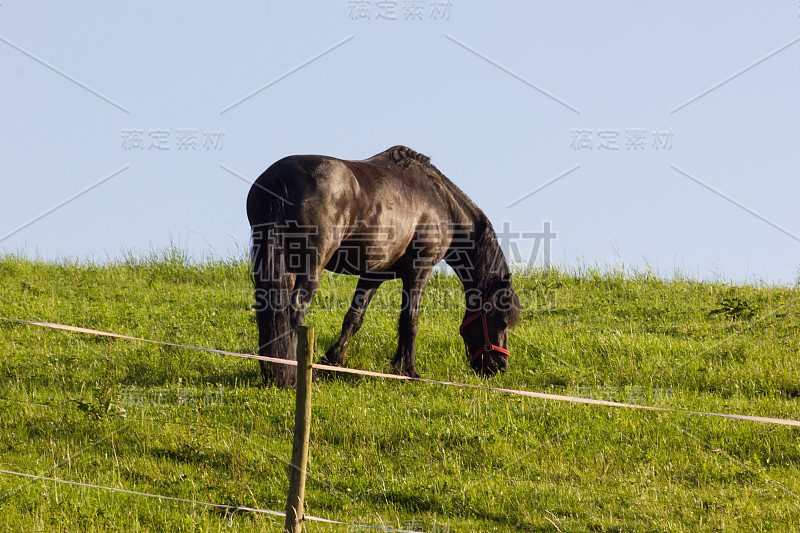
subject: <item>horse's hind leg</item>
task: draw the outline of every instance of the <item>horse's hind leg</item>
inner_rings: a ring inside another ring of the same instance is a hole
[[[291,326],[293,330],[303,324],[309,306],[320,284],[320,273],[314,268],[310,273],[297,275],[296,277],[290,301],[291,305],[290,317]]]
[[[334,345],[328,349],[323,360],[324,364],[339,366],[343,364],[347,345],[350,339],[361,327],[364,321],[366,310],[375,292],[384,279],[371,278],[366,276],[361,276],[358,282],[354,295],[352,303],[344,318],[340,336]]]

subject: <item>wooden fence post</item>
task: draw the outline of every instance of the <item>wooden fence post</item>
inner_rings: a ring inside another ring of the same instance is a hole
[[[296,406],[292,458],[289,470],[289,484],[284,531],[291,533],[300,533],[302,529],[302,520],[304,513],[304,496],[310,432],[312,377],[312,371],[314,340],[314,332],[313,327],[307,326],[298,327]]]

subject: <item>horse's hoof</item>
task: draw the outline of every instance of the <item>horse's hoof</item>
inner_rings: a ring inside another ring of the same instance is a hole
[[[395,372],[400,375],[405,376],[412,379],[420,379],[423,377],[414,369],[399,369],[395,367]]]

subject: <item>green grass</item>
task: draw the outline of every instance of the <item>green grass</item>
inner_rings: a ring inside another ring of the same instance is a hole
[[[440,531],[792,531],[800,530],[800,431],[795,428],[672,413],[637,411],[536,400],[480,390],[362,378],[343,378],[315,383],[306,512],[351,523]],[[294,392],[262,388],[256,362],[194,351],[55,331],[0,321],[0,469],[201,501],[284,510],[293,425]],[[511,335],[512,360],[508,374],[484,381],[468,368],[457,328],[464,310],[459,282],[436,274],[424,298],[417,345],[419,370],[425,377],[670,407],[800,419],[800,294],[797,287],[743,286],[680,279],[665,281],[642,274],[588,270],[519,273],[514,280],[524,306],[522,323]],[[109,265],[36,262],[14,256],[0,257],[0,316],[57,322],[166,341],[251,353],[257,342],[246,261],[193,263],[178,251]],[[0,531],[280,531],[282,519],[239,512],[231,516],[208,507],[0,475]],[[387,372],[396,341],[399,286],[389,282],[380,289],[361,332],[350,342],[349,366]],[[356,280],[327,274],[306,321],[315,328],[318,355],[335,340]],[[351,527],[309,523],[307,531],[359,531]]]

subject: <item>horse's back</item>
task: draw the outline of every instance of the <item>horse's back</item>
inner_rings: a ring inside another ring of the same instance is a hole
[[[311,218],[321,216],[320,209],[339,213],[337,224],[351,224],[357,221],[379,223],[380,214],[395,209],[405,212],[422,202],[428,195],[417,195],[425,181],[418,169],[400,165],[392,158],[396,152],[391,149],[365,160],[347,160],[321,155],[292,155],[277,161],[261,174],[250,189],[247,202],[248,218],[252,224],[274,221],[265,219],[278,203],[288,216],[290,211],[296,215],[294,219],[312,222]]]

